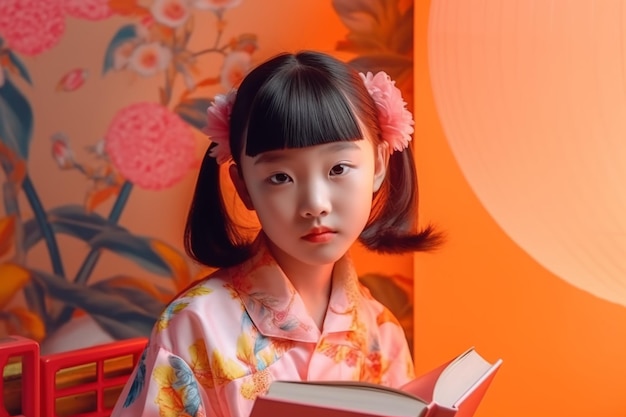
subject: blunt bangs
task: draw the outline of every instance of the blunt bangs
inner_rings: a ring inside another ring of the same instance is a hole
[[[300,66],[276,74],[268,79],[259,90],[252,104],[248,123],[245,154],[253,157],[264,152],[288,148],[299,148],[340,141],[350,141],[363,139],[363,134],[349,102],[346,97],[328,76],[315,68]]]

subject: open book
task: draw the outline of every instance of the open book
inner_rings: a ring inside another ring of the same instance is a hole
[[[409,382],[399,389],[395,389],[369,383],[349,381],[274,381],[265,395],[258,397],[253,407],[250,417],[352,417],[383,416],[406,417],[471,417],[477,408],[502,361],[490,363],[478,354],[474,349],[469,350],[437,368]]]

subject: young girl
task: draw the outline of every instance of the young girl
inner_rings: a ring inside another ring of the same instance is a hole
[[[372,250],[389,253],[428,250],[438,242],[438,235],[429,228],[416,232],[417,184],[409,141],[413,122],[398,89],[385,73],[361,75],[335,58],[314,51],[275,56],[249,73],[236,91],[217,98],[209,109],[207,131],[212,141],[201,167],[187,223],[185,241],[187,251],[198,263],[221,268],[172,301],[157,322],[147,347],[113,411],[113,416],[248,416],[256,397],[266,391],[273,380],[358,380],[398,387],[413,377],[413,363],[403,331],[395,318],[361,286],[347,252],[357,239]],[[220,164],[224,164],[242,202],[258,216],[262,230],[250,241],[228,212],[220,188]]]

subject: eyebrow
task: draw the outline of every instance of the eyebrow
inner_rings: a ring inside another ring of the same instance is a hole
[[[273,163],[282,161],[289,158],[286,154],[277,150],[278,151],[270,151],[260,154],[253,164],[256,165],[264,163]],[[360,148],[352,141],[340,141],[333,143],[325,149],[325,153],[333,153],[338,152],[344,150],[356,150]]]

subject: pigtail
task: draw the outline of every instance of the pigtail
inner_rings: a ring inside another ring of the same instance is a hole
[[[445,237],[430,224],[419,231],[416,226],[418,219],[418,193],[417,176],[412,153],[409,148],[401,152],[394,152],[390,157],[387,174],[381,188],[376,195],[373,204],[371,220],[360,236],[359,241],[366,247],[371,250],[383,253],[400,253],[435,250],[443,241]]]
[[[222,196],[220,181],[220,168],[215,158],[209,155],[210,147],[206,152],[199,172],[185,227],[184,238],[184,246],[187,254],[196,261],[204,265],[214,267],[228,267],[241,263],[250,257],[250,244],[238,231],[228,212]]]

